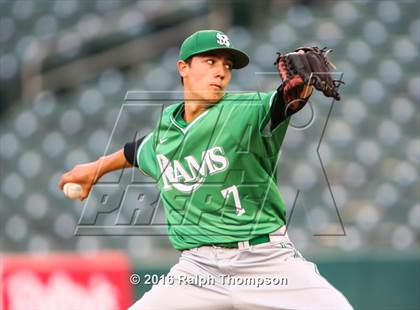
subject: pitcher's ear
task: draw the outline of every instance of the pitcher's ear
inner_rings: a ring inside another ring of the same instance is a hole
[[[177,65],[179,73],[181,77],[185,77],[186,74],[189,66],[191,66],[192,58],[193,57],[191,57],[186,60],[178,60]]]

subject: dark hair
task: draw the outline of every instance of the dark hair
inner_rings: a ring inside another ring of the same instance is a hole
[[[186,62],[188,66],[191,66],[192,60],[192,58],[195,56],[191,56],[184,61]],[[180,79],[181,77],[181,81],[182,85],[184,85],[183,78],[181,75]]]

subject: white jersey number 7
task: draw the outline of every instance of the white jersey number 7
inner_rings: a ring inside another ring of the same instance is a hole
[[[245,209],[242,208],[241,204],[237,187],[234,184],[233,186],[223,189],[221,192],[224,198],[228,198],[229,194],[233,194],[234,201],[236,209],[237,216],[240,216],[245,213]]]

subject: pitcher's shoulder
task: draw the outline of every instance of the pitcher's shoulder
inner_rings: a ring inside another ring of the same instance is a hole
[[[179,106],[183,104],[182,102],[175,102],[171,104],[163,109],[163,113],[166,114],[170,114],[174,112]]]
[[[183,105],[183,102],[175,102],[164,108],[161,115],[162,121],[169,121],[171,117],[175,114],[178,109],[179,111],[180,106]]]
[[[270,99],[273,94],[273,92],[233,92],[231,93],[227,93],[223,98],[221,102],[222,104],[231,105],[229,106],[244,105],[242,104],[248,105],[257,106],[261,104],[262,102],[270,100]]]
[[[228,101],[247,100],[260,100],[264,98],[273,94],[273,91],[267,92],[262,92],[257,91],[253,92],[232,92],[226,93],[224,97],[223,96],[222,101]]]

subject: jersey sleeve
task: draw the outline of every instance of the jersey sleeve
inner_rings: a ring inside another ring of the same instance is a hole
[[[137,150],[137,154],[136,156],[139,169],[142,173],[155,179],[157,178],[157,165],[155,152],[154,133],[152,132],[145,137],[139,146]]]
[[[264,127],[270,120],[270,111],[273,104],[274,104],[277,92],[276,91],[272,91],[270,92],[259,92],[255,94],[257,95],[256,100],[257,102],[256,107],[258,110],[258,123],[260,127],[261,128],[265,128]]]
[[[259,129],[261,133],[264,137],[270,138],[279,139],[283,140],[285,132],[289,124],[290,116],[284,117],[273,112],[275,107],[275,105],[282,104],[282,100],[277,100],[277,91],[270,91],[272,92],[261,93],[263,92],[257,93],[257,97],[256,100],[260,102],[256,106],[258,110],[257,113]]]
[[[255,154],[259,153],[262,158],[267,158],[270,162],[277,158],[284,140],[289,123],[291,117],[287,117],[278,122],[273,125],[272,114],[272,105],[277,103],[276,100],[277,90],[269,92],[258,92],[250,94],[245,94],[241,95],[236,98],[240,103],[240,110],[235,110],[235,118],[243,130],[239,130],[240,137],[235,137],[240,141],[243,149],[248,144]]]

